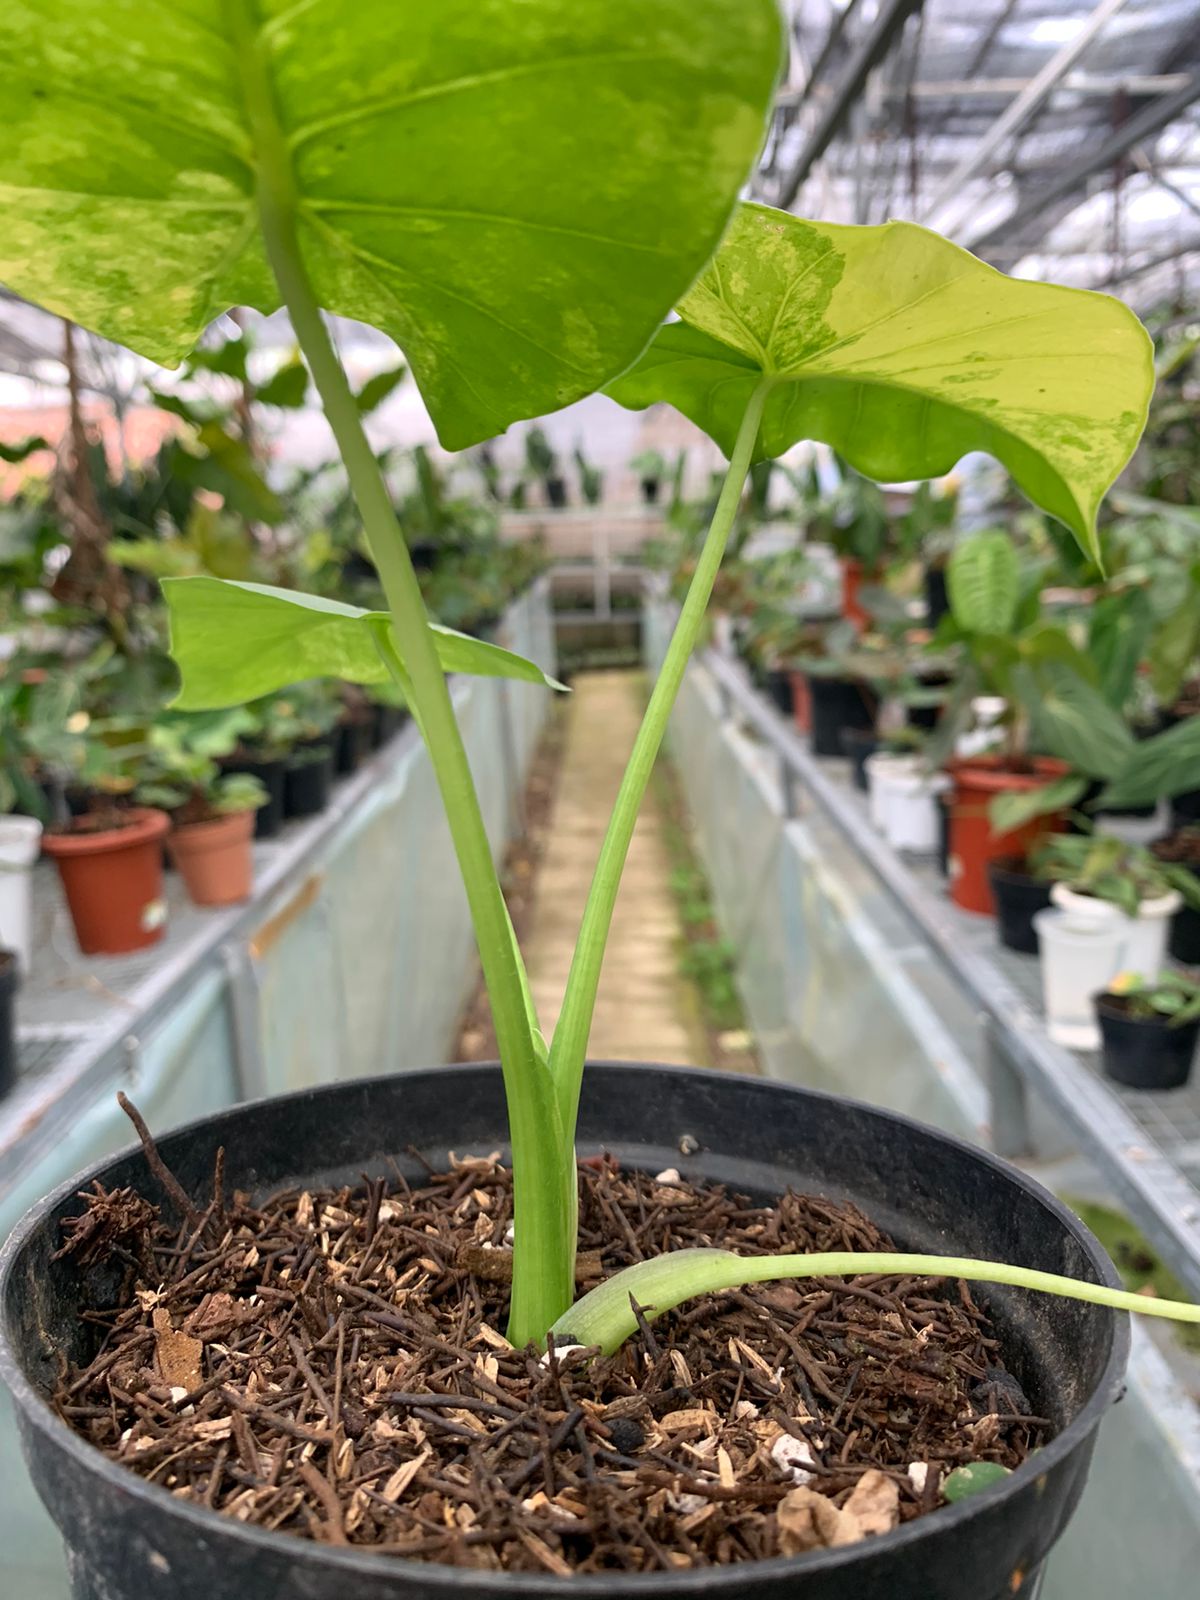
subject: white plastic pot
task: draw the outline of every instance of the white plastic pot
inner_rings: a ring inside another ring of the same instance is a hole
[[[1112,836],[1130,844],[1148,847],[1170,831],[1170,808],[1168,800],[1160,800],[1151,814],[1145,817],[1115,813],[1098,812],[1093,819],[1096,833]]]
[[[914,758],[875,754],[866,760],[872,818],[895,850],[924,854],[933,854],[939,846],[938,796],[950,782],[944,774],[924,772]]]
[[[1070,913],[1075,920],[1117,924],[1125,947],[1121,966],[1126,970],[1150,978],[1155,978],[1165,963],[1170,921],[1182,904],[1181,896],[1173,890],[1162,896],[1141,902],[1137,917],[1131,918],[1113,903],[1076,892],[1059,882],[1051,890],[1052,903]]]
[[[28,972],[30,963],[31,872],[39,854],[42,824],[33,818],[0,815],[0,947],[15,952],[21,972]]]
[[[1100,1035],[1092,1004],[1094,995],[1106,988],[1124,964],[1125,930],[1121,924],[1129,922],[1114,906],[1115,915],[1108,918],[1077,915],[1073,910],[1053,906],[1035,913],[1033,920],[1039,943],[1047,1031],[1052,1040],[1074,1050],[1093,1050],[1100,1047]]]
[[[919,770],[916,758],[911,755],[880,751],[868,757],[863,764],[868,784],[868,809],[871,822],[880,832],[885,832],[885,799],[887,792],[884,774],[914,773]]]

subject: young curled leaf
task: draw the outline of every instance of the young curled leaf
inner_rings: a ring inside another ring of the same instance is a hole
[[[183,577],[163,581],[170,621],[171,652],[180,670],[183,685],[173,704],[182,710],[204,710],[244,704],[287,685],[312,678],[333,677],[361,684],[380,684],[392,680],[386,653],[396,646],[389,615],[286,589],[205,577]],[[447,672],[510,678],[561,689],[561,685],[528,659],[495,645],[431,623],[439,660]]]

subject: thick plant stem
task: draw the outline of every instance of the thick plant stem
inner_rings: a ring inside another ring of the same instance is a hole
[[[745,484],[770,383],[765,379],[751,396],[743,417],[718,502],[702,551],[622,779],[589,892],[550,1057],[564,1126],[574,1129],[588,1041],[604,955],[624,865],[640,808],[678,691],[699,634]]]
[[[436,654],[419,585],[387,489],[365,433],[358,408],[323,321],[301,252],[302,211],[251,0],[224,0],[239,59],[246,109],[256,152],[260,222],[268,259],[336,440],[362,520],[367,543],[381,579],[411,692],[414,712],[429,751],[464,880],[494,1018],[508,1104],[513,1166],[515,1247],[510,1336],[518,1346],[539,1338],[570,1302],[574,1288],[575,1168],[572,1142],[561,1126],[549,1071],[538,1056],[527,1011],[524,976],[445,675]]]

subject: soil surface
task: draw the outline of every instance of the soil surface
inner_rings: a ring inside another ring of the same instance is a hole
[[[53,1401],[66,1422],[97,1447],[168,1492],[266,1529],[461,1566],[556,1573],[665,1570],[789,1554],[866,1537],[938,1507],[945,1471],[977,1460],[1016,1466],[1047,1434],[1005,1366],[988,1321],[963,1283],[874,1277],[778,1284],[702,1299],[647,1326],[613,1358],[513,1349],[503,1337],[510,1271],[511,1174],[493,1157],[461,1160],[414,1189],[399,1175],[351,1189],[283,1193],[261,1204],[224,1190],[218,1170],[210,1203],[173,1228],[135,1191],[85,1193],[79,1217],[64,1224],[64,1250],[86,1275],[98,1345],[89,1366],[65,1370]],[[580,1277],[583,1285],[654,1252],[716,1242],[748,1253],[887,1248],[888,1241],[853,1207],[794,1193],[767,1209],[718,1187],[623,1172],[604,1157],[581,1164]],[[151,1163],[171,1192],[184,1198],[151,1149]]]
[[[1200,867],[1200,826],[1194,825],[1178,829],[1167,836],[1154,842],[1151,847],[1152,853],[1162,861],[1184,864],[1194,868]]]

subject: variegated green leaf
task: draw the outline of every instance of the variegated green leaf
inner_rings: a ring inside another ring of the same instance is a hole
[[[323,306],[382,328],[403,347],[444,444],[457,449],[588,394],[634,359],[717,242],[760,143],[782,51],[775,0],[258,0],[8,0],[0,10],[0,116],[6,155],[0,178],[0,283],[167,365],[187,354],[206,325],[230,305],[279,306],[260,237],[255,194],[260,157],[242,99],[248,83],[264,81],[279,123],[296,193],[300,251]]]
[[[777,457],[802,438],[824,440],[870,477],[887,481],[939,476],[970,450],[985,450],[1004,462],[1029,498],[1071,527],[1083,547],[1096,555],[1095,515],[1101,499],[1128,460],[1144,426],[1154,375],[1151,341],[1129,309],[1107,296],[1008,278],[927,229],[903,222],[860,228],[807,221],[758,205],[742,205],[710,266],[677,307],[682,321],[665,326],[632,370],[610,385],[608,393],[633,408],[667,399],[730,451],[748,396],[765,375],[772,383],[760,431],[758,456]]]

